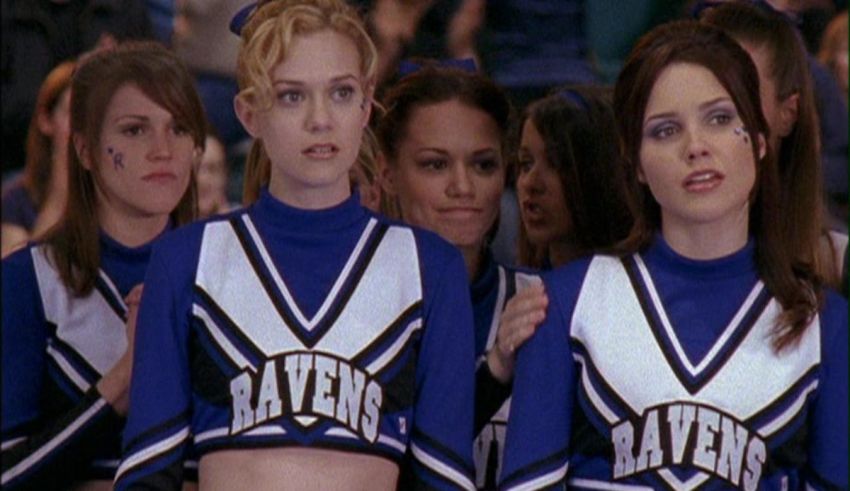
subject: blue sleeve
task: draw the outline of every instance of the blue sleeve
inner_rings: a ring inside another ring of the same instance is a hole
[[[821,378],[810,416],[811,434],[809,442],[809,466],[806,483],[814,489],[848,489],[848,388],[848,307],[847,302],[836,294],[830,293],[820,317],[822,332],[822,351]]]
[[[569,462],[569,447],[576,375],[569,340],[570,322],[578,292],[572,283],[576,281],[577,268],[571,265],[542,277],[549,300],[545,320],[530,339],[517,350],[510,415],[508,421],[503,468],[500,479],[500,489],[562,489]]]
[[[123,421],[92,386],[79,401],[70,401],[63,395],[50,400],[51,407],[57,408],[57,415],[45,415],[42,408],[50,382],[47,373],[49,362],[47,352],[50,329],[45,317],[32,259],[33,249],[27,248],[12,255],[2,262],[2,475],[0,479],[3,489],[57,489],[68,485],[94,457],[104,437],[120,432]]]
[[[414,426],[411,438],[412,465],[417,488],[440,489],[474,489],[472,455],[474,386],[474,339],[472,309],[464,263],[459,253],[445,244],[438,244],[449,254],[446,261],[423,262],[425,303],[424,332],[416,370],[416,396],[414,414]]]
[[[188,313],[191,300],[194,262],[185,254],[181,256],[174,240],[163,240],[154,250],[148,267],[137,323],[131,384],[129,413],[122,444],[123,459],[116,475],[115,490],[138,489],[180,489],[183,478],[183,462],[189,441],[191,389],[188,362]]]

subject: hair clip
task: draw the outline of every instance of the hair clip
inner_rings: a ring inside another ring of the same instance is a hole
[[[238,10],[229,23],[229,30],[238,36],[241,36],[241,32],[248,19],[256,9],[258,5],[258,2],[253,2]]]
[[[589,107],[586,101],[582,95],[576,91],[572,89],[565,89],[557,92],[556,94],[563,99],[572,103],[577,106],[581,109],[585,111],[589,111]]]
[[[433,66],[447,68],[456,68],[468,72],[473,73],[477,72],[477,67],[473,58],[465,58],[461,59],[429,59],[419,63],[411,60],[403,60],[399,62],[398,71],[399,77],[404,77],[429,66]]]

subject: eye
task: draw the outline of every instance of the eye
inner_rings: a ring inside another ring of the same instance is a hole
[[[733,120],[733,116],[726,112],[717,112],[719,113],[714,113],[710,115],[709,120],[709,124],[723,126],[728,124]]]
[[[287,105],[294,105],[302,101],[304,98],[303,94],[299,91],[295,90],[286,90],[278,93],[277,96],[278,100]]]
[[[345,102],[351,100],[355,93],[355,89],[350,85],[341,85],[333,89],[331,96],[334,101],[341,102]]]
[[[176,135],[180,136],[184,136],[189,134],[189,130],[187,126],[182,124],[174,124],[172,128],[173,133]]]
[[[473,162],[473,166],[479,173],[484,174],[491,174],[499,170],[501,163],[498,159],[494,158],[482,158],[484,159],[477,160]]]
[[[677,125],[670,123],[666,123],[658,125],[651,130],[650,135],[655,139],[659,140],[663,140],[668,138],[678,133],[678,129]]]
[[[428,170],[437,171],[442,170],[448,167],[448,160],[441,158],[429,158],[431,159],[426,159],[419,162],[419,166],[424,169]]]
[[[144,133],[144,129],[143,125],[138,124],[133,124],[133,125],[122,127],[120,130],[121,134],[130,137],[138,136]]]
[[[518,161],[518,168],[521,174],[529,173],[534,164],[533,158],[521,156]]]

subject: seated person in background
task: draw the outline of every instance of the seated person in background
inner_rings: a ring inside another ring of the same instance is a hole
[[[64,210],[68,184],[67,169],[69,133],[70,88],[72,75],[76,66],[75,62],[69,61],[59,65],[50,72],[39,90],[35,110],[27,133],[26,152],[26,163],[22,174],[4,189],[2,197],[2,226],[0,233],[2,244],[0,256],[5,257],[11,252],[25,244],[36,235],[41,234],[55,224]]]

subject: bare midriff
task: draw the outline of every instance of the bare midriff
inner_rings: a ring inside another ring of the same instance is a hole
[[[390,460],[371,455],[340,451],[299,447],[299,448],[246,449],[214,451],[203,456],[199,465],[199,487],[205,491],[228,491],[242,489],[253,491],[275,490],[280,491],[338,490],[345,491],[395,491],[398,477],[398,466]]]

